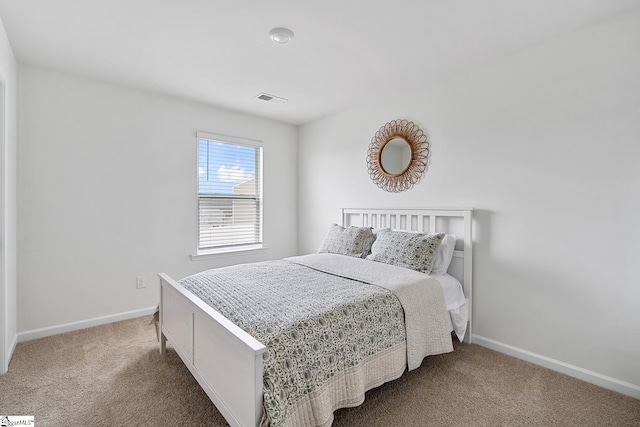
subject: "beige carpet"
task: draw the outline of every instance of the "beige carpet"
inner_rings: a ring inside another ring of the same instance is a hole
[[[0,415],[35,415],[35,426],[225,426],[225,422],[172,349],[164,357],[158,354],[154,327],[144,317],[22,343],[17,346],[8,374],[0,376]],[[458,344],[453,353],[427,358],[422,367],[367,393],[366,403],[358,407],[336,411],[335,426],[640,426],[640,400],[633,399],[475,345]]]

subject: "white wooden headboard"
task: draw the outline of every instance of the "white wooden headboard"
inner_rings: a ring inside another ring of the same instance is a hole
[[[342,208],[342,226],[369,226],[375,228],[390,228],[402,230],[425,232],[446,232],[455,235],[457,239],[456,246],[451,264],[448,270],[448,274],[452,275],[462,283],[467,302],[469,314],[469,323],[465,340],[470,343],[472,335],[472,214],[473,208],[429,209],[399,209],[389,208],[377,209],[355,208]]]

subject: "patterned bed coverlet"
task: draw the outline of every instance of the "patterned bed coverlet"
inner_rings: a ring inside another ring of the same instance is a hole
[[[264,357],[263,397],[264,413],[262,424],[274,426],[307,425],[327,426],[332,424],[334,409],[362,404],[365,391],[400,376],[406,367],[416,369],[426,355],[453,351],[444,298],[439,283],[423,274],[385,264],[333,254],[315,254],[281,260],[239,265],[215,269],[193,275],[178,282],[267,347]]]

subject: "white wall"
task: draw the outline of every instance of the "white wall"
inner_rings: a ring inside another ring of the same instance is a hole
[[[3,257],[1,257],[3,264],[0,268],[4,289],[0,283],[0,374],[6,372],[9,361],[15,347],[17,334],[16,323],[16,192],[16,114],[17,64],[11,47],[8,41],[2,21],[0,19],[0,76],[5,86],[4,118],[5,122],[4,135],[4,151],[0,154],[3,164],[0,170],[3,174],[0,180],[4,187],[0,192],[3,198],[1,205],[4,210],[1,215],[4,220],[0,233],[3,237],[2,245]]]
[[[577,31],[464,71],[436,85],[419,87],[381,99],[370,99],[358,106],[303,126],[299,135],[298,246],[300,253],[316,251],[331,221],[340,222],[339,207],[474,207],[474,332],[506,349],[510,346],[624,383],[640,396],[640,292],[637,267],[640,256],[639,196],[640,170],[640,10],[622,17]],[[431,164],[425,178],[414,188],[402,194],[384,193],[369,180],[365,159],[370,139],[382,124],[397,118],[406,118],[420,124],[429,132],[432,142]]]
[[[157,272],[165,272],[177,278],[197,271],[233,263],[285,257],[296,253],[296,127],[256,117],[214,108],[26,65],[19,64],[18,135],[18,329],[20,333],[153,307],[159,300]],[[269,249],[254,253],[192,261],[189,256],[196,251],[196,130],[264,141],[264,240]],[[137,290],[135,278],[140,275],[147,276],[147,289]]]

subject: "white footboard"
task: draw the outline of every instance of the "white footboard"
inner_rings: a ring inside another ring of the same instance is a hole
[[[263,374],[262,355],[266,350],[265,346],[181,286],[174,280],[161,272],[160,319],[161,334],[160,351],[164,353],[166,340],[171,342],[176,351],[195,378],[231,426],[253,427],[259,424],[262,414],[262,380]]]

